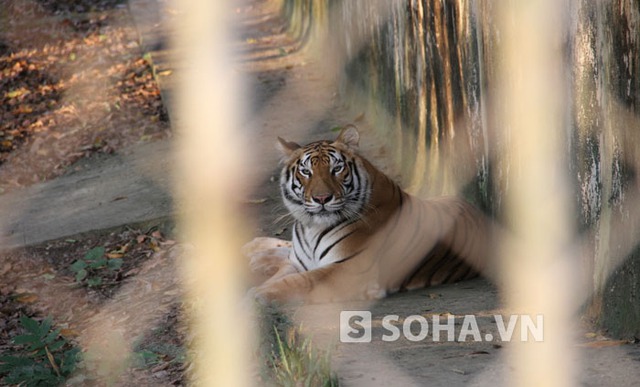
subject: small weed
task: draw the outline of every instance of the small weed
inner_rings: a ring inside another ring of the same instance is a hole
[[[260,369],[260,376],[262,384],[272,386],[287,386],[330,387],[339,386],[339,380],[336,374],[331,370],[330,353],[313,347],[311,340],[303,336],[301,328],[296,328],[289,316],[277,308],[258,306],[259,326],[261,341],[255,356],[265,360]]]
[[[182,317],[180,308],[177,305],[172,307],[155,328],[149,330],[144,336],[139,338],[133,345],[133,352],[130,359],[132,368],[137,369],[145,369],[149,370],[154,374],[161,372],[166,375],[167,379],[172,381],[171,385],[186,385],[187,381],[186,372],[190,364],[187,354],[187,348],[185,344],[186,327],[180,323]]]
[[[47,317],[40,323],[33,319],[23,315],[20,319],[21,325],[27,333],[14,337],[13,342],[17,347],[13,355],[0,355],[0,376],[3,384],[26,386],[53,386],[61,384],[75,370],[79,357],[80,350],[73,346],[64,338],[60,334],[60,329],[53,329],[52,317]]]
[[[272,354],[271,364],[273,371],[273,379],[278,386],[289,386],[336,387],[340,384],[337,377],[331,370],[329,357],[328,353],[323,354],[313,347],[311,342],[307,337],[303,340],[300,336],[294,329],[290,329],[286,340],[282,340],[277,329],[274,328],[276,339],[277,353]]]
[[[106,271],[109,272],[113,272],[121,268],[123,262],[121,258],[108,258],[105,254],[105,247],[101,246],[90,249],[83,258],[75,261],[70,267],[75,274],[76,283],[85,284],[89,287],[94,287],[102,285],[103,281],[100,274]]]
[[[161,359],[161,355],[152,351],[144,349],[146,350],[141,350],[133,353],[132,357],[132,361],[133,367],[140,369],[149,367],[155,365],[159,363]]]
[[[165,362],[170,364],[175,363],[181,364],[186,362],[186,350],[182,347],[177,346],[169,343],[156,343],[145,348],[140,348],[133,353],[133,364],[135,368],[145,368],[157,364],[161,362]]]

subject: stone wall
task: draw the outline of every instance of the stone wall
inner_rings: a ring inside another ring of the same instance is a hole
[[[500,101],[492,95],[499,75],[498,69],[500,37],[492,2],[424,0],[284,0],[283,9],[290,18],[292,30],[310,40],[308,48],[330,58],[340,82],[342,98],[365,112],[366,119],[389,144],[404,186],[421,196],[460,193],[492,215],[501,218],[508,177],[515,172],[500,155],[509,144],[508,136],[498,137]],[[566,24],[563,41],[558,43],[566,62],[566,81],[557,90],[567,96],[566,119],[567,168],[575,194],[577,239],[585,241],[580,248],[580,264],[587,268],[592,295],[585,303],[585,312],[614,334],[621,337],[640,336],[640,118],[638,114],[640,97],[640,0],[596,1],[583,0],[557,4]]]

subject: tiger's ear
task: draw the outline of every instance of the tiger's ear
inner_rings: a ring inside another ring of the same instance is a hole
[[[278,140],[277,147],[283,155],[283,156],[287,157],[290,156],[293,152],[301,147],[300,145],[294,142],[289,142],[278,136]]]
[[[335,141],[337,143],[341,143],[352,149],[357,149],[359,145],[359,133],[356,126],[351,124],[347,124],[341,131],[338,137]]]

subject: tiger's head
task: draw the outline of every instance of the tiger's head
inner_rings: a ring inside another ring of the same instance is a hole
[[[358,146],[359,134],[355,126],[349,124],[341,132],[335,141],[317,141],[304,146],[279,138],[279,147],[284,156],[284,166],[281,173],[280,185],[284,203],[294,217],[305,225],[330,226],[347,219],[354,219],[359,217],[368,200],[369,194],[368,175],[362,160],[355,152]]]

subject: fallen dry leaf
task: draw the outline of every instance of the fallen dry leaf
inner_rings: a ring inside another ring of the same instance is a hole
[[[30,304],[28,303],[33,303],[38,300],[38,296],[35,294],[29,293],[27,294],[23,294],[16,297],[16,301],[20,302],[21,303],[25,303]]]
[[[65,337],[69,338],[73,337],[77,337],[79,334],[79,332],[73,329],[64,328],[66,329],[60,329],[60,334]]]

